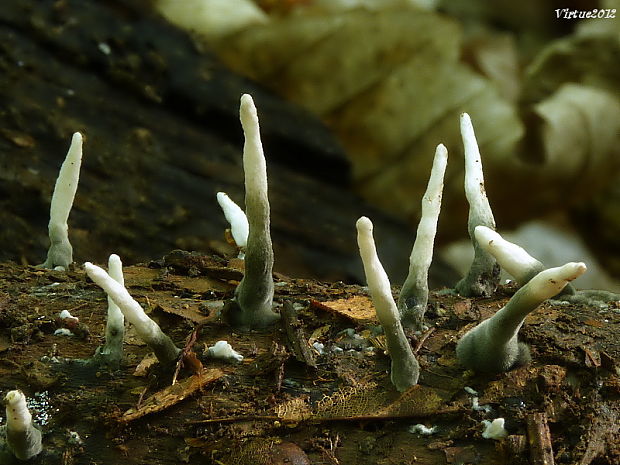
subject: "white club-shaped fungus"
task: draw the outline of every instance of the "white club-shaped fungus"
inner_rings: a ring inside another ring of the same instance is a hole
[[[380,323],[385,333],[388,350],[391,360],[391,381],[398,391],[404,391],[418,382],[419,374],[419,365],[407,339],[400,321],[400,316],[395,302],[392,296],[389,279],[378,257],[373,236],[373,224],[367,217],[360,217],[356,223],[357,231],[357,239],[370,294]]]
[[[491,296],[499,284],[500,269],[494,257],[479,246],[474,234],[475,227],[481,225],[495,229],[495,220],[484,187],[484,179],[481,158],[473,127],[468,113],[462,113],[460,123],[461,133],[464,147],[465,165],[465,191],[469,206],[468,230],[474,249],[474,258],[467,276],[457,283],[456,289],[459,294],[465,296]]]
[[[70,147],[58,175],[51,201],[50,212],[50,220],[48,226],[50,244],[46,260],[41,266],[50,269],[58,268],[66,270],[73,261],[73,251],[68,236],[68,219],[73,203],[79,180],[82,155],[82,135],[76,131],[73,135]]]
[[[101,268],[87,261],[84,266],[88,275],[96,284],[100,286],[119,308],[125,317],[134,327],[138,336],[144,341],[155,354],[160,363],[167,365],[174,363],[177,359],[181,351],[161,329],[157,323],[148,317],[138,302],[133,299],[125,287],[110,276]]]
[[[506,305],[489,318],[466,333],[459,341],[456,348],[457,357],[462,364],[472,370],[484,372],[499,372],[506,371],[518,364],[523,364],[529,362],[529,351],[526,345],[518,342],[517,338],[518,332],[526,316],[540,305],[543,301],[556,295],[571,281],[577,278],[587,270],[584,263],[569,263],[560,267],[552,268],[540,272],[524,286],[516,292]]]
[[[398,304],[398,308],[400,312],[401,323],[406,327],[411,327],[416,330],[422,330],[424,318],[428,300],[428,271],[432,261],[434,244],[443,191],[443,181],[448,159],[448,153],[445,145],[441,144],[437,146],[427,189],[422,199],[422,212],[414,244],[410,255],[408,275],[401,289]]]
[[[235,291],[235,298],[226,308],[225,317],[233,326],[246,329],[263,328],[275,322],[280,316],[272,310],[274,287],[272,273],[274,258],[270,232],[270,208],[269,204],[266,165],[260,135],[257,111],[251,96],[245,93],[241,98],[240,116],[245,138],[243,153],[243,161],[245,180],[245,205],[249,228],[245,259],[245,274]]]
[[[12,390],[7,393],[5,398],[7,422],[6,431],[6,438],[8,447],[15,456],[20,460],[27,460],[39,454],[43,449],[41,431],[34,426],[31,413],[27,408],[25,395],[20,390]]]

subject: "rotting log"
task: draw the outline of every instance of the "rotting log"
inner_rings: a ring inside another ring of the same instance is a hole
[[[5,0],[0,11],[0,97],[3,103],[0,119],[0,219],[2,223],[0,259],[33,264],[43,261],[48,244],[47,227],[50,194],[72,132],[81,131],[85,136],[82,175],[69,225],[75,261],[102,261],[112,252],[118,253],[127,264],[156,257],[176,248],[209,252],[220,249],[226,224],[215,198],[216,191],[226,191],[239,202],[243,197],[243,175],[241,169],[242,132],[238,118],[239,96],[251,92],[257,103],[267,158],[277,270],[294,275],[340,279],[361,278],[361,268],[352,236],[355,217],[369,213],[390,242],[383,251],[384,261],[398,276],[406,273],[401,251],[410,249],[411,231],[364,204],[348,190],[348,163],[340,147],[326,129],[310,114],[277,98],[253,82],[229,72],[207,51],[198,49],[191,39],[142,7],[141,2],[56,0]]]

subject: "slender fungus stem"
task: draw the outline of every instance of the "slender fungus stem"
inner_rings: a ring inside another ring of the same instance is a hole
[[[181,351],[161,329],[157,323],[148,317],[138,302],[133,299],[125,287],[110,276],[103,269],[87,261],[84,266],[88,275],[95,283],[101,287],[120,309],[124,316],[134,327],[138,336],[146,343],[155,354],[157,358],[162,365],[170,365],[175,363]]]
[[[447,150],[443,144],[439,144],[436,150],[427,189],[422,199],[422,210],[421,217],[418,227],[416,237],[409,260],[409,271],[400,293],[398,305],[402,325],[419,331],[423,330],[423,324],[428,298],[428,272],[433,256],[433,251],[438,219],[441,207],[444,174],[446,169],[448,156]]]
[[[98,348],[95,358],[101,360],[111,367],[118,368],[122,359],[123,355],[124,323],[124,315],[112,298],[108,294],[108,307],[105,334],[105,342],[104,346]],[[121,260],[118,255],[113,254],[109,256],[108,267],[108,272],[109,276],[124,287],[124,279]]]
[[[494,315],[466,333],[458,342],[456,350],[458,358],[463,365],[476,371],[489,372],[499,372],[506,371],[516,365],[524,364],[529,361],[529,350],[525,344],[518,343],[517,336],[526,316],[538,307],[543,301],[556,295],[571,281],[583,274],[586,270],[585,264],[572,262],[560,267],[547,269],[534,276],[527,284],[517,291],[507,304]]]
[[[391,381],[398,391],[404,391],[417,383],[419,376],[419,365],[409,344],[400,321],[400,316],[395,302],[392,296],[389,279],[378,257],[372,233],[373,229],[372,223],[367,217],[362,217],[356,222],[357,232],[357,239],[370,294],[380,323],[385,333],[389,354],[391,358]]]
[[[256,108],[250,95],[244,94],[241,98],[240,117],[245,137],[243,156],[243,162],[245,177],[245,203],[249,229],[245,260],[245,275],[235,291],[235,299],[226,309],[225,316],[233,326],[249,329],[269,326],[280,317],[272,311],[274,288],[272,273],[274,258],[270,233],[270,208],[268,198],[268,190],[266,164],[260,137],[258,117]]]
[[[66,157],[60,169],[52,196],[50,210],[50,220],[48,226],[50,244],[46,260],[41,266],[50,269],[57,268],[66,269],[73,261],[72,248],[68,236],[68,218],[72,207],[78,184],[82,157],[82,135],[76,131],[73,135],[71,144]]]
[[[461,118],[461,133],[464,147],[465,165],[465,191],[469,206],[468,232],[474,247],[474,258],[467,276],[457,283],[456,288],[457,292],[464,296],[491,296],[499,283],[499,266],[493,256],[480,247],[475,239],[474,232],[475,227],[481,225],[486,226],[491,229],[495,229],[495,220],[485,191],[482,164],[479,150],[471,120],[467,113],[462,113]]]

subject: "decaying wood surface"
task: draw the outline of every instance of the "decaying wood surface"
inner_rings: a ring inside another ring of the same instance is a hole
[[[409,334],[421,366],[420,384],[399,395],[389,382],[389,359],[384,353],[385,343],[372,314],[372,304],[362,287],[337,283],[330,284],[276,275],[276,306],[286,305],[284,321],[292,328],[277,326],[266,332],[238,333],[220,321],[216,312],[231,295],[241,273],[235,259],[177,252],[144,266],[125,268],[126,287],[180,347],[186,342],[205,368],[200,374],[182,368],[173,387],[173,375],[145,359],[147,351],[130,327],[125,338],[126,359],[121,371],[111,373],[76,361],[90,358],[102,341],[107,302],[104,295],[79,268],[63,273],[10,264],[0,265],[0,391],[21,388],[34,403],[33,414],[43,427],[46,450],[33,464],[205,464],[354,463],[363,464],[546,464],[613,465],[620,461],[620,347],[616,336],[620,326],[619,303],[601,307],[546,303],[527,318],[520,337],[531,346],[533,361],[530,365],[498,375],[481,375],[463,370],[455,358],[455,343],[465,331],[500,308],[516,289],[503,287],[490,299],[466,299],[432,292],[427,317],[431,329],[420,336]],[[205,349],[219,340],[226,340],[246,358],[237,364],[207,358]],[[70,338],[53,335],[63,323],[56,315],[67,308],[87,330]],[[509,438],[497,441],[482,438],[482,421],[505,417]],[[429,436],[407,431],[417,422],[437,429]],[[77,432],[82,442],[71,441],[69,432]],[[323,343],[322,353],[308,343]]]

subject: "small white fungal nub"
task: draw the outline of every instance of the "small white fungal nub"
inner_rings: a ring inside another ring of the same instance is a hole
[[[423,424],[415,424],[417,425],[410,426],[408,430],[411,433],[417,433],[423,435],[430,435],[434,434],[438,431],[438,427],[434,426],[429,428]]]
[[[6,393],[5,400],[7,421],[6,430],[6,439],[8,447],[15,456],[20,460],[27,460],[39,454],[43,449],[41,431],[36,428],[32,421],[32,416],[27,406],[25,394],[18,390],[13,390]]]
[[[508,431],[504,429],[505,419],[503,418],[497,418],[492,421],[486,420],[482,421],[484,428],[482,435],[484,439],[492,439],[497,440],[502,439],[508,436]]]
[[[64,319],[69,319],[75,321],[76,323],[80,320],[78,318],[73,316],[68,310],[64,310],[59,313],[59,318]]]
[[[545,268],[542,263],[530,255],[521,247],[504,239],[500,234],[485,226],[477,226],[474,231],[475,236],[478,243],[481,247],[495,257],[500,266],[520,283],[523,284],[531,277],[531,273],[536,270],[539,271]]]
[[[7,422],[11,429],[18,431],[24,431],[32,424],[32,416],[27,407],[25,394],[18,390],[8,391],[5,397]]]
[[[212,347],[208,347],[208,355],[213,358],[221,359],[226,360],[232,360],[240,362],[244,359],[243,355],[237,352],[232,348],[231,344],[224,340],[221,340],[216,342]]]
[[[229,223],[231,227],[231,233],[235,242],[239,248],[244,249],[246,248],[249,231],[249,226],[247,217],[243,210],[224,192],[217,192],[217,200],[224,213],[226,219]]]

